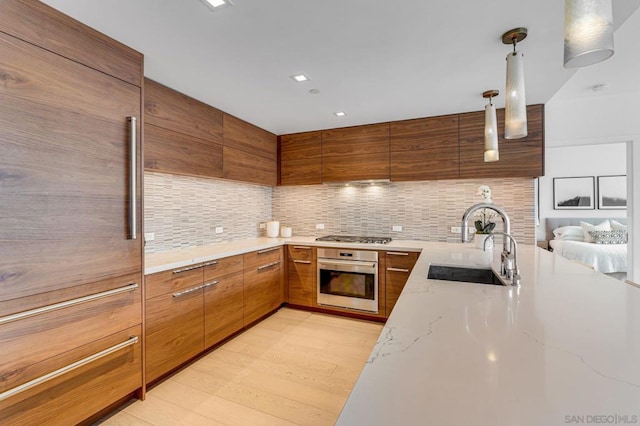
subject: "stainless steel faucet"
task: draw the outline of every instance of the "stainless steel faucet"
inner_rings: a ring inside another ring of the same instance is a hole
[[[512,285],[519,285],[520,278],[519,273],[519,269],[517,265],[517,243],[511,234],[510,225],[510,220],[505,210],[491,203],[478,203],[468,208],[463,215],[461,227],[461,239],[463,243],[470,241],[468,237],[468,223],[472,215],[477,211],[483,209],[489,209],[495,211],[502,219],[504,226],[504,232],[500,233],[496,233],[504,236],[503,246],[503,250],[501,254],[501,269],[500,274],[504,277],[510,280]]]

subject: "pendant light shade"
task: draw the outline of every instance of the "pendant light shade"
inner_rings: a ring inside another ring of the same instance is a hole
[[[508,44],[513,44],[513,51],[508,54],[506,58],[506,81],[505,104],[505,139],[517,139],[526,137],[528,133],[527,126],[527,116],[525,90],[524,67],[523,53],[516,50],[516,44],[527,36],[527,30],[524,28],[518,28],[508,32],[503,35],[503,43]]]
[[[564,67],[569,68],[577,68],[591,65],[606,60],[614,54],[612,0],[565,0],[565,25],[564,48]]]
[[[483,93],[483,98],[489,98],[489,103],[485,107],[485,117],[484,140],[484,162],[492,162],[499,161],[498,136],[497,122],[495,105],[492,104],[492,98],[498,95],[498,90],[490,90]]]

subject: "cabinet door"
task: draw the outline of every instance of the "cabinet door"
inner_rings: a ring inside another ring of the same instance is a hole
[[[0,89],[0,137],[2,148],[0,159],[0,182],[3,200],[0,207],[0,302],[54,290],[59,290],[141,271],[141,239],[138,225],[138,240],[129,239],[129,173],[132,166],[129,156],[129,129],[128,116],[140,117],[140,88],[0,32],[0,73],[4,77]],[[141,211],[138,207],[137,224],[141,223]]]
[[[264,157],[226,146],[223,149],[223,177],[227,179],[246,182],[272,186],[277,185],[277,160]]]
[[[244,326],[248,325],[275,310],[283,303],[282,271],[281,262],[279,260],[274,262],[244,270]]]
[[[446,116],[434,117],[394,122],[390,123],[390,168],[391,180],[398,181],[433,180],[444,179],[457,179],[459,175],[458,128],[458,115],[448,115]]]
[[[224,146],[232,148],[263,157],[277,161],[277,136],[256,126],[225,113],[223,119]]]
[[[184,290],[174,293],[170,293],[146,300],[146,379],[148,383],[158,378],[192,358],[204,350],[203,294],[204,290],[201,288],[195,291]]]
[[[322,183],[322,158],[321,131],[284,135],[280,137],[281,160],[280,163],[280,185],[309,185]]]
[[[317,295],[316,286],[317,277],[316,260],[316,249],[311,247],[301,246],[288,246],[288,278],[289,294],[288,303],[294,305],[309,306],[316,306]]]
[[[418,257],[419,253],[415,252],[385,252],[385,294],[386,316],[389,316],[399,297],[416,262]]]
[[[243,328],[243,271],[217,278],[211,281],[205,282],[205,315],[204,319],[205,323],[205,348],[208,348],[218,343],[239,330]]]
[[[497,110],[499,141],[499,151],[500,161],[484,163],[484,112],[479,112],[460,114],[460,134],[459,138],[460,156],[460,178],[516,177],[536,177],[544,175],[544,114],[543,105],[533,105],[527,107],[528,121],[528,136],[521,139],[508,140],[504,139],[504,109]]]
[[[322,132],[322,178],[324,182],[333,182],[370,179],[389,179],[389,123],[328,130]]]

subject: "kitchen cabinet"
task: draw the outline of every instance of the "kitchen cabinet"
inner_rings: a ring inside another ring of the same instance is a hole
[[[149,79],[145,79],[145,147],[144,166],[146,170],[177,174],[207,177],[223,177],[223,113],[216,109]]]
[[[497,116],[499,135],[499,149],[500,161],[484,163],[484,112],[477,112],[460,114],[460,131],[459,138],[460,160],[460,178],[492,178],[515,177],[536,177],[544,175],[544,105],[531,105],[527,107],[528,129],[528,136],[521,139],[508,140],[504,139],[504,109],[497,109]]]
[[[336,182],[369,179],[389,179],[389,123],[334,129],[322,131],[322,182]]]
[[[385,296],[386,316],[390,315],[396,303],[419,256],[419,252],[388,251],[384,253]]]
[[[280,185],[310,185],[322,183],[322,139],[321,132],[318,131],[285,135],[280,137]]]
[[[4,0],[0,17],[0,74],[4,75],[0,91],[0,114],[3,154],[0,160],[3,201],[0,210],[0,345],[3,354],[0,372],[0,424],[71,424],[80,422],[135,391],[142,392],[141,337],[142,248],[140,234],[140,143],[131,136],[140,133],[142,70],[142,55],[37,1]],[[19,386],[33,381],[34,386],[18,393]],[[64,372],[53,379],[48,374],[57,370]],[[80,361],[82,367],[71,369],[71,365]]]
[[[287,265],[288,271],[288,304],[310,307],[317,307],[317,290],[316,286],[317,278],[317,267],[316,263],[317,257],[317,252],[316,248],[308,246],[287,245],[288,257]]]
[[[208,348],[220,342],[243,328],[244,285],[243,272],[243,256],[239,255],[223,259],[214,264],[209,265],[204,268],[204,328],[205,348]]]
[[[244,255],[244,290],[243,294],[244,302],[244,325],[248,326],[277,309],[284,301],[282,258],[282,247],[275,247],[253,252]]]
[[[390,123],[390,176],[392,181],[405,181],[451,179],[457,179],[459,174],[458,125],[458,114],[393,122]]]

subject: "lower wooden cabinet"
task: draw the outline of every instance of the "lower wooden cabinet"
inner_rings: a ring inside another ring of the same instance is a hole
[[[288,259],[287,263],[288,281],[288,304],[310,307],[317,305],[317,294],[316,285],[317,270],[316,261],[317,253],[316,248],[305,246],[288,246]]]
[[[386,316],[389,316],[398,299],[417,260],[419,253],[415,252],[385,251],[385,294]]]
[[[244,287],[243,298],[244,296],[244,325],[247,326],[278,308],[284,302],[283,281],[282,254],[282,247],[245,254]]]
[[[244,285],[243,272],[242,271],[216,279],[204,289],[204,336],[206,348],[213,346],[243,328],[243,289]]]

